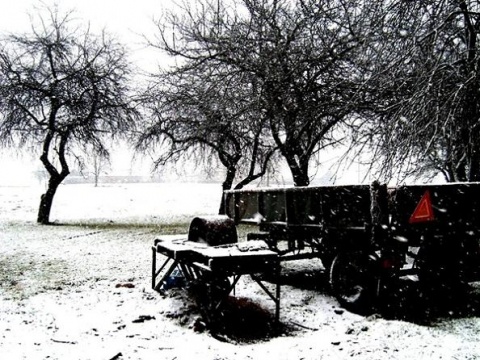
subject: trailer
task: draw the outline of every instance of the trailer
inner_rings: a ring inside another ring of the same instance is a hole
[[[237,224],[252,224],[257,229],[247,235],[247,240],[264,240],[268,245],[270,250],[278,254],[282,261],[310,258],[320,258],[328,274],[332,291],[344,307],[357,312],[370,311],[384,292],[389,292],[396,279],[408,274],[431,287],[454,287],[468,282],[480,280],[480,183],[460,183],[436,185],[415,185],[390,188],[374,181],[371,185],[271,188],[260,189],[232,190],[224,192],[225,213]]]

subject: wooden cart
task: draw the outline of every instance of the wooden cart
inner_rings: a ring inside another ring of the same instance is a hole
[[[168,278],[176,268],[181,269],[187,280],[201,282],[205,287],[208,300],[203,305],[207,314],[212,314],[221,307],[227,296],[234,290],[235,286],[242,276],[248,275],[261,287],[266,294],[275,303],[275,320],[279,322],[280,308],[280,284],[278,280],[280,269],[279,257],[277,253],[269,249],[263,243],[237,243],[236,229],[230,219],[223,217],[213,218],[196,218],[191,222],[189,235],[179,236],[166,236],[155,240],[152,249],[152,289],[159,291]],[[263,273],[267,273],[276,282],[274,291],[269,290],[259,276]],[[163,264],[158,264],[158,255],[163,259]],[[204,240],[212,242],[218,245],[213,246]],[[215,234],[222,234],[221,241]]]

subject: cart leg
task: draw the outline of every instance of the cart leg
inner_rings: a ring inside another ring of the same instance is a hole
[[[275,304],[275,320],[277,324],[279,323],[280,309],[280,273],[281,269],[280,264],[277,264],[275,268],[275,294],[272,293],[262,282],[255,274],[250,274],[250,276],[263,290],[270,298]]]
[[[162,284],[168,276],[170,276],[173,271],[179,264],[179,262],[168,257],[159,269],[157,271],[157,252],[155,247],[152,247],[152,261],[151,278],[152,276],[151,283],[152,289],[158,292]],[[169,269],[165,273],[157,283],[157,278],[170,261],[174,260]]]
[[[151,278],[152,285],[152,289],[155,289],[156,271],[156,248],[154,247],[152,247],[152,280]]]
[[[180,263],[179,265],[186,280],[191,281],[194,279],[195,279],[195,275],[192,270],[189,266],[183,263]]]
[[[280,289],[280,283],[281,267],[279,262],[276,266],[276,271],[275,269],[276,275],[276,298],[275,303],[276,307],[275,312],[275,320],[278,326],[279,323],[280,315],[280,298],[281,294]]]
[[[168,269],[158,282],[154,287],[154,290],[159,291],[161,286],[164,282],[171,274],[175,268],[179,265],[179,262],[175,260],[173,260],[173,262],[169,269]],[[162,267],[162,268],[166,265],[169,260],[171,260],[172,259],[168,258]]]

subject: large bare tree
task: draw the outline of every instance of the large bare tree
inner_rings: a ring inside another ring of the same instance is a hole
[[[5,146],[29,146],[38,148],[41,161],[49,176],[48,188],[41,198],[37,221],[48,225],[53,199],[58,187],[69,174],[69,158],[78,150],[88,147],[103,156],[109,154],[104,142],[107,138],[118,135],[124,135],[134,126],[137,113],[131,103],[131,92],[128,86],[130,70],[124,47],[103,32],[97,36],[91,33],[88,28],[73,22],[72,12],[62,13],[56,8],[45,9],[30,33],[10,35],[3,39],[0,51],[0,143]]]
[[[250,79],[257,90],[258,98],[253,99],[266,119],[265,127],[288,164],[295,186],[309,185],[309,164],[318,151],[338,141],[335,129],[350,117],[355,108],[362,84],[354,66],[355,57],[360,53],[365,40],[365,12],[360,2],[343,0],[333,1],[291,0],[242,0],[238,2],[203,0],[195,7],[187,4],[181,14],[171,14],[158,24],[159,33],[157,46],[179,60],[179,64],[193,68],[198,67],[223,68],[230,74],[242,74]]]
[[[412,2],[381,2],[383,7],[377,16],[379,23],[377,38],[371,44],[369,63],[374,70],[371,83],[377,102],[372,121],[359,132],[366,136],[362,139],[373,144],[374,160],[379,164],[385,177],[389,178],[395,175],[402,178],[408,175],[417,177],[430,176],[441,173],[447,181],[480,181],[480,46],[480,6],[477,1],[457,0],[420,0]]]

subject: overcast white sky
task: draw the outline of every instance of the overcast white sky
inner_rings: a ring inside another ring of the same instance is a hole
[[[56,0],[58,1],[48,0],[41,1],[35,0],[2,0],[2,4],[0,14],[0,27],[2,30],[7,29],[14,31],[23,29],[29,25],[28,13],[35,13],[35,8],[41,6],[42,3],[49,5],[58,4],[62,10],[76,9],[80,17],[96,25],[105,26],[115,32],[121,33],[123,35],[127,34],[129,30],[138,31],[142,31],[147,23],[152,17],[161,13],[163,8],[172,6],[174,0]]]
[[[154,66],[162,61],[159,53],[145,48],[145,44],[141,35],[152,36],[155,30],[153,19],[159,17],[166,8],[174,8],[176,3],[181,3],[183,0],[106,0],[45,0],[41,2],[37,0],[0,0],[2,4],[0,8],[0,33],[30,31],[30,15],[35,15],[36,9],[43,3],[49,6],[57,3],[61,11],[75,10],[76,17],[88,24],[95,30],[105,29],[110,33],[117,36],[131,51],[131,59],[140,67],[147,70],[154,70]]]

